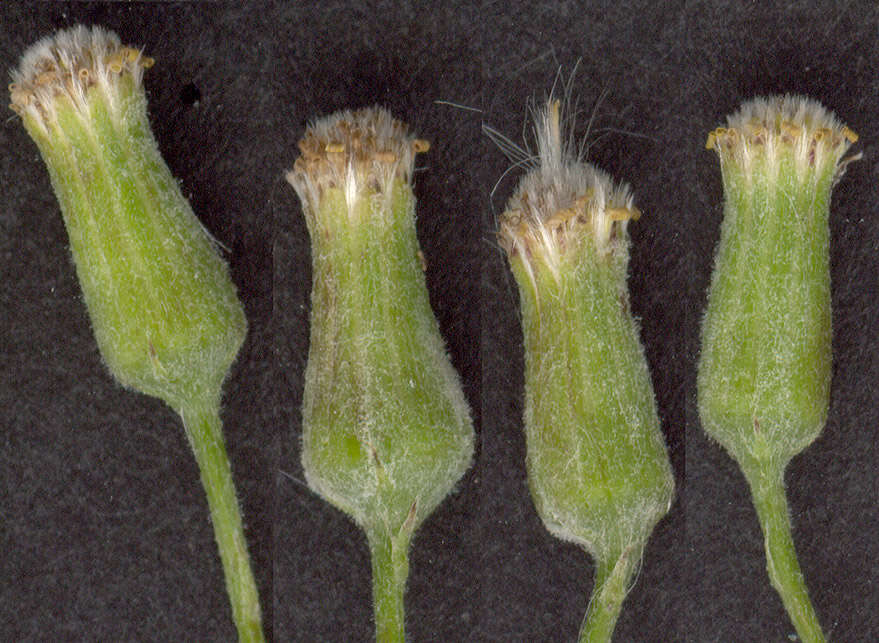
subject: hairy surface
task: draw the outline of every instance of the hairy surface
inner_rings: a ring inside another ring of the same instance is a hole
[[[525,425],[529,487],[538,513],[552,535],[581,545],[597,559],[600,568],[611,566],[628,550],[638,559],[654,526],[669,511],[674,488],[637,325],[630,312],[626,278],[629,242],[626,230],[628,220],[639,216],[628,185],[614,183],[608,174],[584,162],[571,151],[570,138],[565,135],[559,101],[552,100],[534,114],[538,156],[530,172],[523,177],[500,220],[499,236],[519,286],[525,353]]]
[[[415,198],[410,184],[415,154],[427,150],[427,143],[410,135],[406,126],[383,109],[373,108],[353,112],[345,111],[314,122],[299,144],[302,154],[287,177],[300,196],[312,242],[313,278],[309,357],[304,380],[302,464],[307,482],[315,492],[347,513],[371,535],[409,536],[449,492],[470,465],[473,449],[473,433],[469,410],[430,307],[415,229]]]
[[[389,195],[394,179],[410,183],[416,153],[425,152],[430,148],[428,142],[414,137],[408,132],[405,124],[395,119],[386,109],[375,107],[353,111],[344,111],[313,121],[299,144],[301,155],[294,164],[294,169],[287,173],[287,179],[296,190],[310,226],[320,199],[327,188],[340,188],[344,190],[349,213],[364,189]]]
[[[727,118],[728,126],[718,128],[709,133],[706,143],[706,149],[716,149],[723,163],[733,162],[749,172],[754,162],[764,159],[769,163],[767,170],[774,176],[779,172],[779,155],[786,150],[793,151],[798,178],[802,180],[811,169],[824,167],[826,163],[837,164],[858,136],[818,102],[801,96],[777,95],[769,97],[759,97],[744,103],[739,110]],[[843,174],[847,162],[839,164],[836,180]]]
[[[28,114],[45,127],[43,120],[56,120],[55,100],[60,96],[68,97],[79,109],[87,109],[87,93],[90,88],[98,86],[112,99],[113,92],[107,91],[116,85],[122,76],[129,76],[136,85],[141,85],[144,68],[152,67],[154,60],[143,55],[139,49],[123,46],[115,33],[96,26],[91,28],[79,25],[40,40],[29,48],[23,55],[18,69],[12,71],[13,82],[9,86],[12,109],[21,115]]]
[[[532,259],[541,260],[557,277],[560,259],[568,247],[585,234],[590,234],[601,253],[613,252],[618,239],[625,239],[627,220],[639,218],[640,212],[634,206],[630,187],[625,184],[615,184],[609,175],[574,156],[563,139],[559,101],[550,99],[545,107],[537,112],[535,118],[538,153],[536,166],[522,178],[499,221],[499,242],[508,254],[522,257],[527,270],[533,275]]]

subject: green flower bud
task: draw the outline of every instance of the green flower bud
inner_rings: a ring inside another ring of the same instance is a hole
[[[636,324],[630,312],[626,280],[628,257],[627,221],[640,216],[627,186],[615,186],[605,173],[572,157],[562,145],[559,105],[556,100],[537,116],[539,164],[522,179],[500,220],[498,233],[519,288],[525,350],[525,419],[528,480],[535,506],[548,530],[558,537],[581,545],[595,558],[597,571],[594,595],[580,639],[587,641],[609,640],[629,584],[654,526],[668,512],[675,487],[661,432],[650,379]]]
[[[378,640],[403,640],[403,591],[408,568],[407,550],[414,531],[450,491],[471,463],[474,436],[468,408],[430,307],[416,234],[411,180],[415,154],[428,150],[428,144],[408,134],[404,125],[379,108],[336,114],[311,124],[299,145],[301,154],[287,178],[300,197],[312,243],[313,279],[310,344],[303,403],[302,461],[307,483],[317,494],[349,515],[366,531],[372,552]]]
[[[154,63],[137,49],[121,46],[117,36],[101,29],[75,28],[38,42],[26,52],[10,86],[13,108],[40,149],[61,207],[78,276],[101,354],[113,375],[125,386],[163,399],[174,408],[196,393],[217,392],[246,335],[246,320],[226,267],[207,231],[200,225],[159,153],[148,122],[141,74]]]
[[[738,112],[728,118],[728,125],[710,133],[706,146],[719,154],[725,196],[724,217],[702,330],[702,347],[698,373],[698,406],[703,428],[737,460],[750,484],[765,535],[770,576],[804,641],[824,640],[793,551],[782,476],[790,459],[818,438],[827,417],[831,374],[831,311],[828,220],[831,189],[849,162],[841,159],[857,136],[817,103],[800,97],[777,96],[745,103]]]
[[[182,416],[188,437],[199,464],[226,573],[227,586],[242,640],[262,640],[259,608],[219,420],[220,389],[246,335],[246,320],[226,265],[207,231],[200,225],[161,156],[148,123],[142,73],[154,63],[137,49],[121,45],[117,35],[102,29],[78,26],[37,42],[24,55],[10,87],[12,106],[40,150],[61,208],[78,277],[101,355],[113,375],[126,387],[163,399]]]

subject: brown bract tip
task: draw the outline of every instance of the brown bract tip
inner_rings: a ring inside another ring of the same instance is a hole
[[[313,122],[307,129],[299,145],[301,154],[285,177],[296,190],[307,212],[315,209],[324,191],[331,188],[343,189],[349,203],[363,196],[366,190],[376,193],[388,193],[394,180],[409,182],[413,172],[415,155],[429,150],[429,143],[410,134],[406,125],[392,116],[386,109],[376,107],[352,111],[343,111]]]
[[[538,258],[555,272],[561,258],[569,248],[576,246],[583,237],[590,236],[599,252],[610,253],[618,246],[617,241],[624,239],[628,220],[639,218],[641,213],[634,205],[630,188],[625,184],[615,184],[607,173],[570,155],[563,146],[560,128],[559,102],[550,100],[544,109],[537,113],[535,130],[538,134],[538,165],[522,178],[499,221],[498,235],[500,244],[510,257],[520,256],[529,268],[532,260]]]
[[[138,85],[141,81],[143,69],[151,67],[154,62],[152,58],[145,57],[139,49],[121,45],[117,34],[99,27],[87,27],[79,25],[58,32],[35,43],[23,54],[19,67],[12,71],[13,82],[9,86],[12,109],[21,115],[30,115],[45,126],[45,121],[54,119],[56,99],[61,96],[67,96],[77,108],[86,108],[88,90],[96,86],[111,90],[122,75],[130,75]],[[113,100],[113,92],[108,92],[109,100]]]
[[[706,143],[706,149],[717,151],[723,161],[732,161],[747,169],[752,161],[762,159],[777,167],[779,154],[793,152],[798,172],[821,166],[828,161],[836,165],[851,145],[858,140],[858,135],[838,120],[835,115],[816,101],[801,96],[777,95],[748,101],[734,114],[727,118],[727,127],[719,127],[709,133]]]
[[[614,242],[624,238],[628,221],[640,218],[641,212],[634,204],[628,185],[614,183],[606,173],[586,163],[578,162],[557,167],[553,179],[548,181],[546,175],[536,170],[524,177],[500,218],[498,235],[501,245],[510,256],[521,256],[527,259],[540,256],[551,268],[556,266],[560,257],[586,235],[590,235],[599,252],[611,252],[615,246]]]

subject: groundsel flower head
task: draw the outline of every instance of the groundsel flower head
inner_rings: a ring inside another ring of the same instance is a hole
[[[787,160],[792,158],[797,178],[801,183],[811,176],[822,176],[827,169],[834,171],[834,182],[840,178],[849,162],[860,158],[860,154],[841,161],[850,146],[858,140],[857,134],[843,124],[828,110],[815,100],[793,95],[778,95],[769,97],[761,97],[744,103],[738,111],[727,118],[728,127],[720,127],[708,134],[706,149],[718,151],[723,172],[735,168],[750,176],[757,166],[760,172],[776,177]]]
[[[12,72],[13,81],[9,86],[11,101],[10,108],[27,120],[31,120],[46,133],[47,124],[56,121],[58,101],[64,101],[85,116],[89,113],[89,94],[95,87],[103,93],[113,111],[125,108],[117,88],[122,79],[127,77],[136,88],[142,84],[143,70],[152,66],[155,60],[143,55],[139,49],[121,45],[117,35],[100,27],[87,27],[79,25],[42,39],[30,47],[22,57],[19,68]]]
[[[536,115],[535,124],[538,152],[537,165],[522,178],[499,221],[499,242],[510,258],[518,257],[524,264],[528,273],[533,275],[532,261],[540,260],[557,276],[562,257],[573,247],[578,247],[582,240],[590,237],[599,253],[605,255],[625,251],[627,221],[640,217],[640,212],[633,204],[633,197],[628,184],[615,184],[607,173],[575,157],[564,143],[561,130],[560,101],[551,99]]]
[[[375,107],[352,111],[345,111],[314,121],[307,129],[299,145],[301,154],[286,177],[298,194],[310,228],[318,211],[318,205],[325,191],[338,188],[344,191],[349,217],[354,215],[354,203],[369,195],[390,198],[394,181],[410,184],[414,166],[415,155],[429,150],[429,143],[410,134],[405,124],[395,118],[384,108]]]

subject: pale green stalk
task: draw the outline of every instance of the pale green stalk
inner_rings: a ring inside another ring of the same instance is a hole
[[[625,598],[638,567],[643,551],[643,547],[632,547],[616,557],[612,556],[603,560],[596,559],[596,569],[593,593],[579,637],[580,643],[594,643],[610,641]]]
[[[406,533],[397,538],[389,537],[381,533],[372,535],[368,534],[372,568],[372,579],[376,632],[376,640],[383,643],[402,643],[405,639],[405,610],[404,603],[405,587],[409,569],[408,552],[411,535]]]
[[[240,642],[263,641],[258,592],[252,572],[230,465],[226,454],[219,411],[219,399],[194,400],[179,410],[189,442],[197,461],[203,486],[206,492],[212,522],[225,575],[226,585],[233,611],[233,620],[237,624]]]
[[[767,561],[767,569],[771,583],[779,594],[801,640],[805,642],[825,641],[817,615],[811,603],[803,574],[798,562],[792,536],[790,519],[783,480],[783,471],[766,467],[747,476],[751,485],[752,496],[764,536],[764,543]]]

